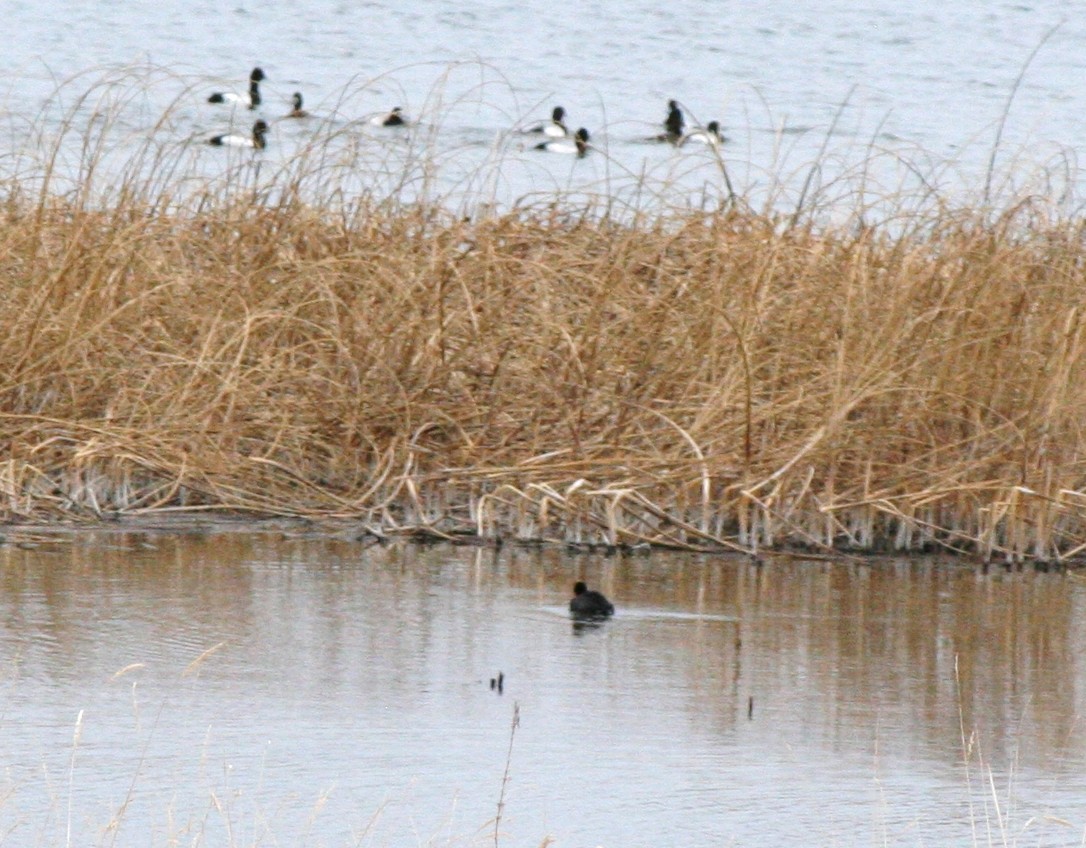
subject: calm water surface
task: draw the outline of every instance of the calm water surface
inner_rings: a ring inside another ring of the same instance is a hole
[[[359,542],[236,532],[181,535],[87,533],[33,549],[0,547],[0,753],[0,836],[4,845],[238,845],[389,846],[493,844],[493,821],[508,768],[499,844],[528,846],[793,845],[1082,845],[1086,830],[1086,739],[1080,724],[1086,700],[1081,634],[1086,623],[1086,587],[1077,577],[974,572],[928,562],[771,562],[760,568],[743,561],[672,556],[608,558],[539,551],[365,546]],[[600,627],[574,628],[564,609],[574,579],[604,588],[620,610]],[[506,685],[500,695],[488,682],[501,671]]]
[[[276,165],[325,134],[378,110],[400,104],[421,121],[410,147],[402,138],[350,132],[370,158],[367,174],[347,190],[372,187],[383,167],[391,172],[382,190],[391,190],[422,148],[438,173],[412,171],[412,190],[433,179],[441,195],[502,202],[557,189],[618,195],[632,203],[645,202],[623,185],[676,186],[675,195],[719,197],[726,190],[719,163],[709,152],[642,143],[645,136],[659,131],[669,97],[680,100],[692,121],[721,120],[730,138],[724,158],[735,189],[756,199],[779,194],[783,203],[796,201],[815,161],[821,163],[812,185],[828,203],[855,204],[857,196],[922,195],[931,190],[974,199],[980,194],[1003,116],[1007,118],[995,164],[1000,175],[992,190],[1032,188],[1054,198],[1081,185],[1076,151],[1086,133],[1086,19],[1066,0],[971,2],[769,2],[584,0],[565,10],[541,0],[458,2],[231,2],[45,3],[6,3],[8,39],[0,64],[10,87],[2,101],[11,152],[47,147],[26,125],[58,128],[74,113],[85,126],[103,105],[99,92],[79,109],[78,98],[97,78],[87,70],[132,62],[157,69],[138,85],[149,88],[144,98],[128,94],[116,144],[131,148],[152,135],[158,144],[192,146],[182,170],[214,175],[235,159],[197,144],[232,125],[247,129],[253,116],[207,105],[206,94],[229,83],[242,88],[250,67],[258,63],[268,72],[263,115],[274,120],[286,112],[292,91],[301,90],[322,121],[274,123],[264,160]],[[545,116],[556,102],[566,106],[572,125],[589,127],[600,149],[583,161],[535,154],[509,128]]]

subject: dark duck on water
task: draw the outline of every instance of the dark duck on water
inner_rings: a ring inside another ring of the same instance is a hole
[[[603,618],[613,615],[615,606],[601,593],[594,590],[589,590],[584,582],[578,581],[574,586],[574,595],[569,604],[570,611],[575,617],[590,618]]]
[[[665,142],[675,145],[680,144],[684,134],[685,120],[682,112],[676,100],[669,100],[667,117],[663,123],[665,132],[650,137],[646,140],[652,142]]]

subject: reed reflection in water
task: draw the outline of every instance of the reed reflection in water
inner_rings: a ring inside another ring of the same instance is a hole
[[[722,558],[569,556],[557,551],[365,545],[289,532],[81,533],[30,549],[0,547],[0,650],[4,709],[0,737],[6,768],[0,787],[0,832],[10,844],[63,844],[70,824],[74,844],[493,845],[493,819],[508,764],[499,844],[622,845],[692,844],[695,839],[750,845],[1081,844],[1086,818],[1086,742],[1082,735],[1084,588],[1075,576],[975,572],[959,563],[770,561],[764,566]],[[566,610],[572,586],[579,578],[602,590],[617,606],[615,619],[578,629]],[[488,682],[500,672],[505,676],[501,695]]]

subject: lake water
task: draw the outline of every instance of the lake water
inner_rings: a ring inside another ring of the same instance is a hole
[[[556,550],[381,547],[294,532],[85,532],[20,548],[18,532],[0,550],[0,752],[0,841],[10,846],[111,845],[452,846],[494,844],[494,817],[502,800],[498,846],[870,846],[1081,845],[1086,837],[1086,665],[1080,643],[1086,620],[1086,583],[1076,576],[975,572],[959,563],[875,560],[859,563],[654,556],[568,556]],[[577,627],[564,608],[576,578],[601,588],[617,603],[617,615],[600,626]],[[501,672],[502,692],[489,684]]]
[[[1066,0],[974,2],[766,2],[754,4],[676,0],[666,4],[587,0],[567,8],[536,0],[465,3],[314,0],[304,3],[137,2],[120,5],[11,2],[5,8],[10,39],[0,63],[9,87],[3,101],[11,152],[47,147],[27,126],[58,128],[103,67],[131,63],[145,65],[147,97],[129,99],[118,131],[129,148],[144,136],[191,149],[182,169],[212,175],[236,160],[198,143],[233,126],[247,131],[253,115],[210,106],[205,95],[227,83],[242,90],[250,67],[259,63],[267,73],[262,114],[273,119],[284,114],[296,89],[322,120],[274,122],[265,160],[277,165],[332,131],[343,130],[366,168],[353,184],[356,160],[333,179],[346,181],[348,193],[368,187],[397,192],[406,172],[410,192],[434,191],[455,201],[509,203],[562,190],[607,195],[631,204],[717,199],[728,193],[721,164],[709,151],[643,143],[660,128],[670,97],[680,101],[691,121],[721,120],[729,137],[723,161],[733,188],[760,203],[771,197],[782,207],[816,194],[822,204],[847,208],[889,196],[929,202],[932,191],[963,200],[980,198],[998,139],[993,196],[1033,190],[1077,208],[1081,181],[1076,151],[1086,133],[1085,53],[1086,19]],[[555,103],[566,107],[571,125],[588,127],[598,148],[583,161],[534,153],[509,129],[548,115]],[[420,121],[412,136],[357,131],[353,121],[399,104]],[[78,114],[77,125],[102,105],[99,91]]]

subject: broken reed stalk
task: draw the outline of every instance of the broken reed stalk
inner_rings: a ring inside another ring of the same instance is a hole
[[[353,137],[329,130],[287,162],[243,161],[197,180],[190,170],[209,167],[194,146],[142,146],[103,190],[95,189],[119,152],[91,138],[77,190],[61,191],[62,141],[40,168],[19,167],[0,181],[0,290],[7,330],[0,340],[0,496],[7,518],[218,510],[360,520],[378,531],[599,544],[749,551],[793,545],[820,550],[952,550],[1012,559],[1064,559],[1086,547],[1086,246],[1084,222],[1036,200],[1017,202],[999,216],[934,203],[927,214],[902,208],[886,225],[816,225],[812,216],[759,214],[737,203],[719,208],[610,216],[605,197],[587,205],[560,200],[466,217],[403,187],[434,182],[424,152],[413,152],[400,175],[381,162],[386,195],[368,188]]]
[[[495,848],[499,845],[500,837],[500,827],[504,812],[506,791],[508,786],[515,735],[519,725],[520,716],[518,703],[514,702],[510,731],[508,748],[504,767],[494,823],[494,830],[493,839]]]

